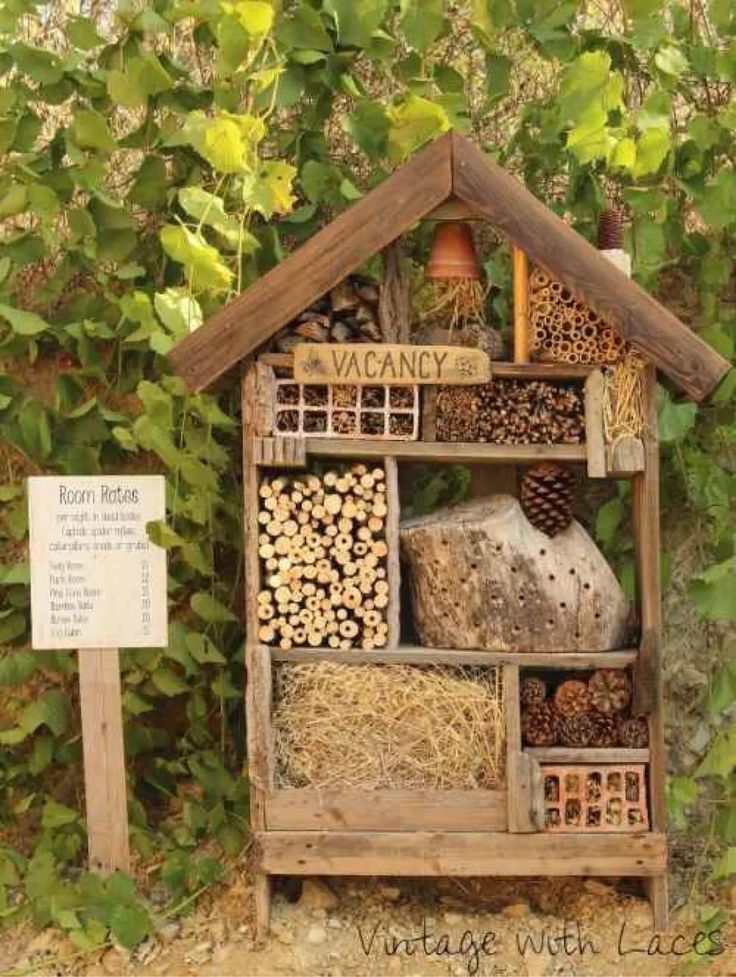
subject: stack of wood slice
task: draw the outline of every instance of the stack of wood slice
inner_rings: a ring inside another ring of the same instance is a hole
[[[291,353],[295,346],[307,342],[326,342],[339,343],[362,342],[380,342],[382,338],[379,322],[379,285],[365,276],[351,275],[297,317],[276,335],[274,342],[275,348],[278,352]]]
[[[310,475],[266,477],[260,482],[259,547],[263,585],[258,595],[259,641],[286,649],[303,646],[339,649],[384,647],[388,642],[389,585],[387,567],[388,546],[385,529],[388,509],[385,469],[356,464],[342,473],[332,469],[321,476]]]

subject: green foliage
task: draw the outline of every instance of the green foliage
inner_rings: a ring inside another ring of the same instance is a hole
[[[703,338],[730,357],[736,341],[732,296],[736,193],[733,160],[736,19],[726,0],[684,16],[680,3],[631,0],[604,16],[577,0],[554,4],[470,2],[452,8],[441,0],[228,0],[158,0],[153,4],[121,2],[114,19],[67,15],[56,31],[50,7],[7,3],[0,12],[0,151],[0,344],[7,373],[0,377],[0,434],[4,473],[0,491],[0,535],[5,553],[0,571],[1,818],[28,839],[30,859],[0,848],[0,918],[13,893],[11,919],[23,911],[62,927],[81,949],[113,938],[132,946],[150,933],[152,914],[125,881],[74,874],[84,852],[84,823],[64,784],[81,779],[72,654],[29,653],[25,478],[28,474],[158,470],[167,476],[167,523],[148,527],[152,540],[168,549],[171,626],[167,648],[123,651],[122,666],[133,842],[142,858],[163,852],[159,877],[173,898],[183,898],[216,880],[218,861],[194,855],[204,839],[234,854],[246,841],[247,781],[239,774],[244,760],[238,393],[191,395],[166,366],[167,351],[336,212],[385,177],[392,166],[453,125],[468,133],[589,236],[607,192],[626,203],[632,216],[629,245],[641,284],[666,296],[688,289]],[[733,620],[734,371],[707,405],[697,407],[661,390],[660,421],[665,450],[664,511],[688,512],[703,539],[703,560],[687,591],[709,628]],[[728,847],[716,873],[731,874],[736,827],[733,768],[733,670],[725,667],[713,680],[707,706],[714,738],[694,776],[674,779],[670,791],[671,816],[683,827],[703,794],[716,795],[718,836]],[[632,552],[623,542],[630,513],[625,485],[598,514],[597,533],[629,591],[633,580]],[[418,473],[412,501],[416,513],[466,496],[467,471],[452,467]],[[485,262],[495,284],[491,310],[501,323],[509,264],[500,249]],[[427,242],[417,234],[417,258]]]

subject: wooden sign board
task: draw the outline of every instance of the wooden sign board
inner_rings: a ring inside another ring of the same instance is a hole
[[[165,518],[165,481],[163,476],[79,477],[40,476],[28,478],[32,631],[33,649],[68,649],[167,646],[166,550],[152,544],[147,537],[146,522]]]
[[[403,386],[429,384],[467,385],[487,382],[492,375],[489,354],[477,348],[457,346],[433,346],[382,344],[315,344],[300,344],[294,348],[294,377],[297,383],[312,384],[383,385]]]

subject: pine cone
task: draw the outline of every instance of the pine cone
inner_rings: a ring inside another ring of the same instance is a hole
[[[591,697],[586,683],[579,680],[567,680],[559,685],[555,693],[554,702],[559,714],[563,717],[577,716],[591,711]]]
[[[618,726],[616,720],[612,716],[593,711],[590,715],[594,729],[593,736],[590,743],[591,746],[599,748],[611,747],[617,745],[618,735]]]
[[[543,462],[528,469],[522,480],[521,491],[521,506],[530,523],[550,537],[570,526],[572,519],[572,507],[574,496],[576,479],[572,470],[552,462]]]
[[[522,707],[526,708],[533,704],[541,702],[546,699],[547,691],[546,683],[541,679],[534,677],[529,677],[522,680],[520,687],[520,700]]]
[[[588,683],[593,706],[599,713],[610,714],[624,711],[629,704],[631,697],[631,682],[626,671],[619,669],[602,669],[594,672]]]
[[[596,730],[594,720],[588,712],[564,717],[560,723],[560,742],[567,747],[588,747],[593,741]]]
[[[620,210],[613,208],[607,208],[600,216],[598,224],[598,250],[606,250],[621,249],[623,242],[622,214]]]
[[[631,749],[642,749],[648,747],[649,739],[648,723],[645,717],[639,716],[629,718],[619,717],[618,722],[618,745]]]
[[[558,742],[560,718],[553,704],[547,701],[533,703],[521,714],[521,727],[524,741],[527,745],[540,747],[553,746]]]

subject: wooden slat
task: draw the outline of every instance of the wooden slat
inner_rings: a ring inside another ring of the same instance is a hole
[[[275,332],[365,261],[377,253],[450,195],[451,185],[451,139],[446,135],[423,149],[365,197],[355,203],[227,306],[203,327],[193,332],[175,346],[169,355],[170,362],[193,390],[202,390],[269,338]]]
[[[730,368],[728,362],[618,268],[533,195],[516,179],[494,163],[463,136],[453,133],[453,192],[504,233],[516,247],[522,248],[533,262],[542,267],[566,285],[576,298],[584,302],[617,330],[695,399],[700,400],[710,392]]]
[[[324,790],[304,789],[281,789],[273,791],[266,800],[266,824],[270,831],[317,830],[364,831],[449,831],[505,831],[507,825],[506,790],[415,790],[401,789],[361,790],[341,788]]]
[[[527,364],[530,358],[532,340],[530,332],[529,271],[529,264],[527,254],[521,249],[515,246],[512,251],[514,310],[513,334],[514,338],[514,360],[516,364]]]
[[[508,664],[503,667],[503,684],[504,706],[506,718],[506,776],[508,795],[508,831],[516,833],[534,832],[537,828],[533,815],[532,768],[529,756],[522,751],[520,720],[519,669],[517,664]]]
[[[405,645],[393,650],[384,649],[369,651],[360,650],[338,651],[328,648],[296,648],[286,651],[276,648],[271,648],[272,661],[330,661],[344,663],[396,663],[419,664],[479,665],[498,666],[510,664],[531,668],[548,668],[562,670],[579,669],[620,668],[635,664],[638,653],[636,649],[608,652],[537,653],[529,652],[493,652],[453,649],[439,649]]]
[[[86,814],[90,870],[105,876],[117,870],[128,873],[130,869],[126,783],[126,770],[124,749],[119,655],[117,649],[83,649],[78,652],[79,688],[83,747]]]
[[[490,359],[485,351],[472,346],[444,345],[391,344],[383,343],[305,343],[296,346],[294,353],[294,382],[305,384],[342,384],[372,386],[385,383],[395,386],[435,385],[439,384],[470,385],[488,382],[491,377]]]
[[[411,315],[411,285],[410,266],[401,240],[395,240],[384,249],[382,254],[383,268],[383,280],[380,286],[378,314],[380,328],[384,343],[408,343],[410,339]]]
[[[283,436],[253,438],[253,463],[258,466],[265,467],[288,468],[303,468],[306,464],[306,443],[303,437],[283,435]]]
[[[606,447],[606,462],[607,474],[611,477],[628,477],[645,469],[645,448],[642,440],[632,436],[620,437],[613,445]]]
[[[647,763],[651,757],[649,749],[601,748],[531,747],[526,747],[526,752],[540,763],[588,763],[592,764],[625,763]]]
[[[585,384],[585,419],[587,458],[587,473],[589,478],[605,478],[607,473],[605,440],[604,436],[603,407],[605,381],[602,373],[597,369],[587,377]]]
[[[389,601],[387,612],[389,630],[388,635],[388,650],[398,647],[400,640],[400,596],[401,584],[399,546],[399,531],[400,509],[397,462],[394,458],[387,457],[384,461],[386,480],[388,514],[387,513],[385,528],[388,546],[387,573],[389,588]]]
[[[664,834],[558,834],[553,837],[543,832],[524,835],[487,832],[442,833],[432,832],[284,832],[258,833],[261,870],[273,874],[315,875],[466,876],[653,876],[666,870],[666,838]]]
[[[424,462],[487,463],[501,464],[534,462],[541,460],[551,460],[573,462],[586,462],[586,445],[503,445],[479,443],[468,443],[391,441],[306,437],[306,447],[308,455],[344,458],[380,458],[387,456]]]

